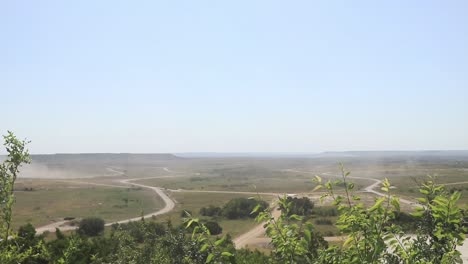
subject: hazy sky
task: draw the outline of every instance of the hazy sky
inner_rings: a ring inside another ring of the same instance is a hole
[[[204,151],[231,152],[268,151],[307,152],[331,150],[468,149],[468,1],[238,1],[0,1],[0,132],[13,131],[32,140],[30,147],[32,153],[79,152],[181,152]]]

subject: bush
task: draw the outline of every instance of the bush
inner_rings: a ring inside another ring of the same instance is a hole
[[[20,227],[18,231],[18,237],[29,240],[35,239],[34,238],[36,234],[36,231],[34,227],[29,223],[28,224],[21,226]]]
[[[149,222],[148,224],[147,222],[147,227],[148,233],[157,236],[161,236],[165,234],[166,233],[166,229],[164,225],[165,224],[153,222]]]
[[[251,218],[255,218],[259,213],[251,213],[256,206],[260,205],[260,212],[268,207],[268,203],[262,200],[258,200],[245,198],[236,198],[231,200],[223,206],[222,215],[229,219],[234,219],[250,217]]]
[[[88,236],[96,236],[100,234],[100,233],[104,231],[104,223],[105,223],[103,219],[94,217],[89,217],[91,218],[85,218],[81,220],[79,225],[78,232],[80,234]]]
[[[222,233],[222,228],[217,222],[213,221],[209,221],[205,223],[204,224],[209,231],[210,231],[211,235],[217,235]]]
[[[314,207],[314,203],[310,201],[310,199],[306,197],[299,198],[295,197],[289,197],[289,195],[286,199],[286,202],[291,205],[287,207],[287,215],[289,216],[294,214],[296,215],[307,216],[311,214],[312,210]],[[286,208],[282,205],[281,204],[280,208],[282,212],[286,212]]]
[[[204,216],[208,216],[212,217],[215,216],[219,216],[221,213],[222,209],[220,207],[212,206],[214,205],[210,205],[207,207],[202,207],[200,210],[200,215]]]

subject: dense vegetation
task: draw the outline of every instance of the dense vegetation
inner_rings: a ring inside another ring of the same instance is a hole
[[[271,238],[272,254],[267,256],[259,252],[235,249],[229,236],[215,237],[209,224],[188,216],[183,227],[173,227],[170,222],[165,225],[146,221],[133,222],[128,224],[112,226],[110,233],[105,235],[101,231],[101,221],[93,219],[91,233],[82,231],[66,236],[57,230],[55,240],[47,241],[41,236],[36,236],[34,227],[25,224],[17,233],[11,231],[11,214],[14,201],[14,184],[21,164],[29,161],[29,156],[25,147],[27,142],[19,140],[11,133],[4,137],[7,151],[9,156],[0,166],[0,263],[55,263],[59,264],[90,263],[96,264],[113,263],[170,263],[183,264],[196,263],[373,263],[461,263],[460,253],[455,249],[465,241],[464,213],[457,205],[460,195],[458,191],[450,192],[430,179],[421,186],[420,191],[423,197],[417,199],[420,205],[411,216],[400,214],[400,200],[390,193],[390,183],[385,180],[381,189],[386,195],[375,200],[373,205],[366,207],[354,192],[354,185],[348,181],[349,172],[342,169],[342,180],[324,183],[317,177],[317,188],[326,188],[325,196],[332,199],[335,209],[320,211],[323,215],[337,215],[338,219],[336,225],[346,240],[343,245],[328,244],[305,216],[310,210],[302,211],[294,207],[294,203],[306,202],[285,197],[280,197],[278,202],[283,214],[275,218],[266,203],[256,199],[235,199],[223,206],[221,214],[228,218],[249,217],[256,216],[256,221],[265,223],[267,236]],[[416,228],[412,236],[407,235],[400,223],[405,221],[413,223]],[[344,187],[344,191],[337,192],[336,185]]]
[[[247,218],[249,217],[253,218],[257,216],[257,212],[252,212],[255,207],[258,206],[258,208],[263,210],[268,208],[268,203],[259,199],[258,200],[245,198],[236,198],[231,200],[223,206],[221,213],[223,216],[229,219]]]
[[[201,216],[216,217],[225,217],[229,219],[250,218],[254,218],[258,215],[256,213],[252,213],[252,210],[259,204],[262,210],[268,208],[268,203],[260,199],[250,199],[242,197],[240,198],[235,198],[226,203],[222,208],[217,206],[210,205],[206,207],[202,207],[199,212]]]
[[[286,203],[285,204],[281,204],[280,207],[281,211],[289,216],[292,215],[309,216],[312,212],[313,207],[314,209],[314,204],[309,198],[305,197],[300,198],[296,197],[292,197],[288,196],[286,199]]]
[[[211,217],[220,216],[222,213],[222,209],[223,208],[211,205],[210,205],[207,207],[203,207],[201,208],[199,213],[203,216],[207,216]]]
[[[88,218],[86,218],[81,220],[79,225],[78,232],[79,233],[83,235],[90,236],[96,236],[100,234],[104,231],[104,226],[105,224],[103,219],[92,217]]]

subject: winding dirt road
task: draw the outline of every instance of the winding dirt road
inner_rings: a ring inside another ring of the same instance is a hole
[[[118,221],[113,222],[105,224],[105,226],[110,226],[114,224],[123,224],[128,222],[141,220],[141,218],[150,218],[154,216],[158,216],[170,212],[175,207],[175,203],[170,197],[166,195],[163,190],[157,187],[150,186],[136,183],[132,183],[132,181],[150,179],[172,177],[170,176],[161,176],[157,177],[139,178],[130,179],[126,179],[118,180],[117,182],[125,185],[116,185],[96,183],[91,182],[79,181],[62,181],[65,182],[70,182],[74,183],[85,184],[118,188],[128,188],[132,186],[136,186],[153,190],[159,196],[160,196],[164,203],[164,207],[152,213],[141,216]],[[50,232],[55,232],[56,228],[60,229],[62,231],[66,231],[75,230],[79,227],[77,226],[66,225],[71,221],[59,221],[40,227],[36,228],[36,233],[41,234],[47,231]],[[117,171],[113,171],[117,173],[122,173]]]
[[[139,178],[135,179],[129,179],[121,180],[118,182],[125,184],[130,184],[134,186],[138,186],[143,188],[147,188],[152,190],[158,194],[164,202],[165,206],[157,211],[143,216],[141,217],[137,217],[106,224],[106,226],[109,226],[118,223],[116,224],[120,224],[127,223],[133,221],[137,221],[141,219],[142,218],[152,218],[150,217],[161,215],[170,212],[175,206],[175,204],[173,200],[169,197],[159,188],[141,184],[134,183],[130,183],[130,181],[134,181],[139,180],[146,179],[148,178]],[[151,177],[154,178],[160,178],[165,177],[163,176],[161,177]]]

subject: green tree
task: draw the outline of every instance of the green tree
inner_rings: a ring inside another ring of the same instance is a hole
[[[29,142],[25,140],[18,140],[12,132],[8,131],[7,135],[3,137],[4,139],[4,145],[8,154],[7,158],[0,166],[0,219],[2,220],[0,226],[0,233],[3,245],[7,246],[11,230],[11,224],[12,210],[15,200],[14,193],[13,193],[15,181],[19,173],[20,166],[25,163],[30,163],[30,157],[26,146]]]
[[[222,228],[217,222],[213,221],[208,221],[205,223],[204,224],[209,231],[210,231],[211,235],[217,235],[222,233]]]
[[[21,243],[21,241],[25,242],[25,238],[17,238],[17,235],[11,229],[13,205],[15,201],[14,193],[13,193],[15,182],[19,173],[21,165],[25,163],[30,163],[30,157],[26,146],[29,142],[25,140],[19,140],[12,132],[8,131],[7,135],[3,136],[4,140],[4,145],[8,154],[7,157],[0,166],[0,255],[0,263],[4,264],[15,263],[32,263],[35,259],[37,263],[41,263],[39,259],[47,259],[48,254],[42,240],[28,241],[28,243]],[[22,231],[22,235],[28,236],[32,235],[29,227],[25,227]]]
[[[208,216],[212,217],[219,216],[221,214],[222,210],[221,208],[216,206],[210,205],[207,207],[202,207],[199,212],[201,216]]]
[[[297,198],[299,197],[291,197],[289,196],[286,198],[287,208],[280,206],[280,209],[289,215],[295,214],[298,215],[303,216],[307,216],[311,214],[314,207],[314,204],[309,198],[305,197]]]
[[[273,254],[279,263],[313,263],[318,258],[320,250],[324,250],[328,245],[321,235],[315,231],[313,224],[309,222],[304,222],[305,218],[296,214],[291,214],[292,204],[286,196],[279,197],[278,203],[280,208],[283,208],[281,215],[277,218],[274,217],[270,208],[262,210],[261,206],[256,206],[251,213],[258,213],[256,220],[259,222],[266,222],[265,226],[266,230],[266,235],[271,238],[271,244],[273,248]]]
[[[222,215],[229,219],[234,219],[251,217],[252,218],[257,216],[257,211],[252,213],[253,209],[257,206],[262,209],[268,208],[268,203],[260,199],[251,199],[240,197],[242,198],[236,198],[232,199],[222,207]]]
[[[32,224],[28,223],[28,224],[21,226],[20,227],[18,230],[18,235],[17,233],[18,238],[24,239],[25,240],[30,241],[34,240],[36,233],[36,231]]]
[[[90,218],[85,218],[81,220],[79,224],[78,233],[83,235],[90,236],[96,236],[103,232],[105,223],[103,219],[95,217],[88,217]]]

